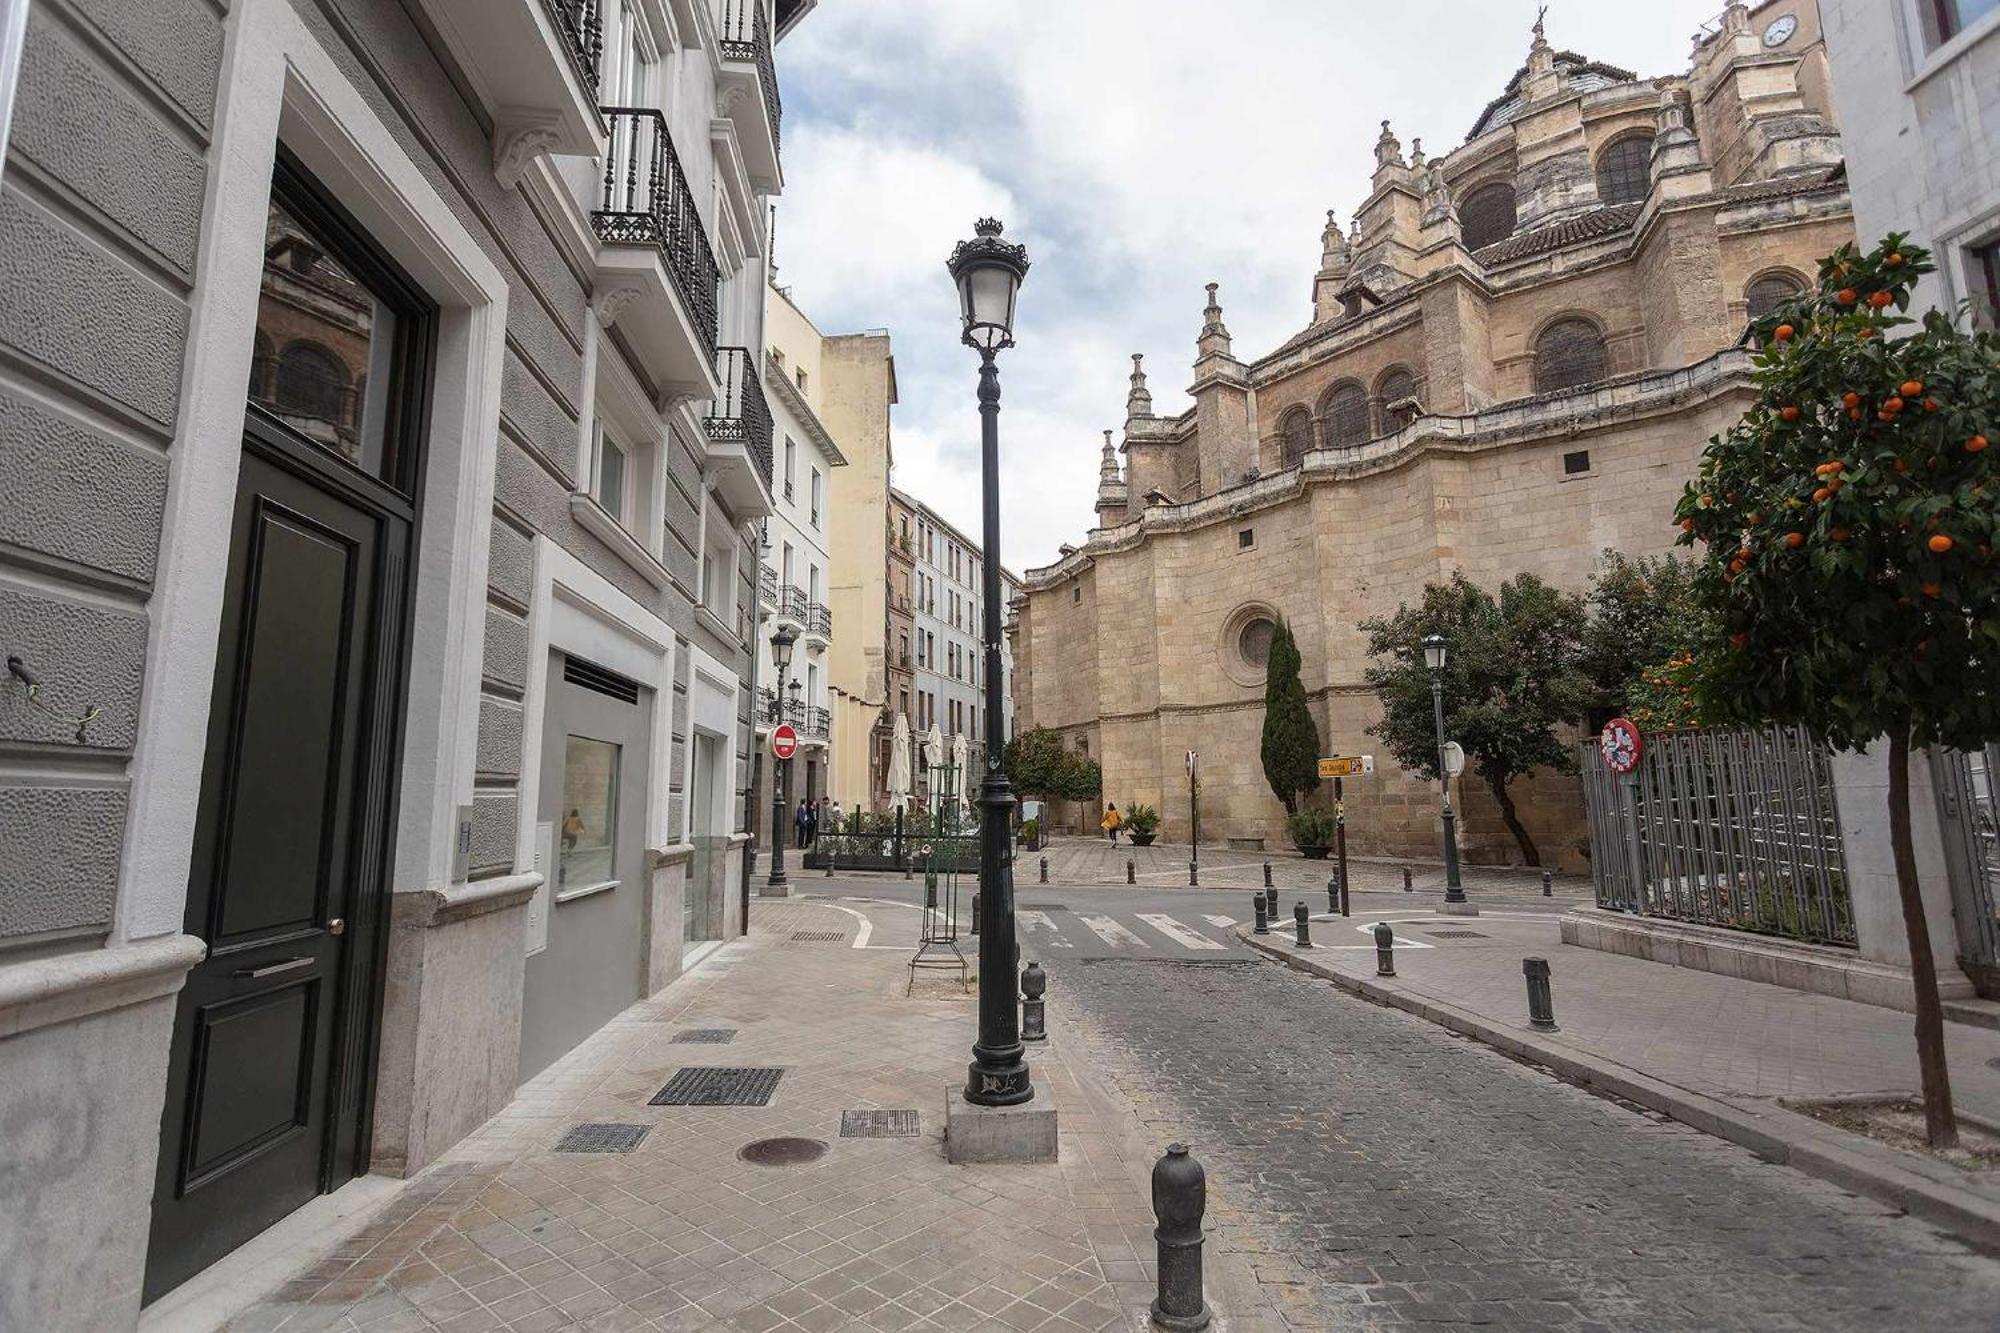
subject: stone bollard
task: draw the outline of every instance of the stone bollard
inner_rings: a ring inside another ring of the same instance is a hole
[[[1396,976],[1393,955],[1393,930],[1387,923],[1377,923],[1373,929],[1377,961],[1377,976]]]
[[[1544,869],[1541,876],[1542,890],[1542,897],[1552,897],[1552,871]]]
[[[1262,868],[1263,882],[1264,887],[1269,888],[1273,886],[1272,873],[1272,865],[1268,859],[1263,862]]]
[[[1189,863],[1189,877],[1188,881],[1189,887],[1199,887],[1199,862],[1191,859]]]
[[[825,866],[825,877],[831,878],[835,870],[835,863],[837,858],[836,851],[837,844],[829,840],[827,844]]]
[[[1150,1311],[1153,1327],[1173,1333],[1196,1333],[1210,1326],[1211,1315],[1203,1299],[1202,1260],[1203,1239],[1202,1226],[1206,1194],[1205,1173],[1184,1144],[1171,1144],[1152,1172],[1153,1203],[1157,1222],[1157,1294]]]
[[[1128,857],[1126,869],[1126,881],[1128,885],[1132,885],[1136,884],[1136,869],[1135,862],[1133,858]]]
[[[1049,867],[1048,858],[1044,856],[1039,859],[1039,883],[1046,884],[1049,882]]]
[[[1268,888],[1265,893],[1267,915],[1274,924],[1278,918],[1278,894],[1276,888]]]
[[[971,904],[971,925],[970,934],[977,936],[980,932],[980,895],[976,892],[972,895]]]
[[[1297,947],[1302,948],[1314,947],[1311,942],[1309,928],[1309,914],[1307,906],[1303,901],[1299,901],[1294,908],[1294,917]]]
[[[1037,963],[1029,962],[1021,974],[1022,1005],[1021,1040],[1025,1042],[1038,1042],[1046,1039],[1045,993],[1047,984],[1046,973]]]
[[[1402,868],[1403,891],[1408,892],[1413,891],[1412,872],[1408,866]]]
[[[1262,894],[1253,894],[1253,905],[1255,922],[1253,934],[1269,934],[1269,920],[1265,899]]]
[[[1559,1031],[1553,1015],[1549,962],[1545,958],[1532,957],[1524,959],[1523,966],[1527,989],[1530,1025],[1537,1031]]]
[[[1340,901],[1337,876],[1331,874],[1327,880],[1326,887],[1329,913],[1338,913],[1340,909]]]

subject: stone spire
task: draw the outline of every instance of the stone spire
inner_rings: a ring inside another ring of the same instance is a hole
[[[1346,238],[1337,219],[1336,209],[1327,209],[1326,224],[1322,233],[1322,273],[1331,273],[1337,270],[1344,272],[1350,262],[1351,254]]]
[[[1095,507],[1101,526],[1112,526],[1124,521],[1129,501],[1129,489],[1121,472],[1111,430],[1104,430],[1099,482]]]
[[[1100,469],[1100,496],[1107,487],[1123,484],[1113,439],[1114,431],[1107,429],[1102,432],[1103,436]]]
[[[1143,354],[1136,353],[1131,356],[1133,366],[1129,379],[1130,386],[1127,402],[1127,426],[1135,419],[1148,419],[1153,417],[1153,406],[1143,366]]]
[[[1391,130],[1389,121],[1386,119],[1381,122],[1381,132],[1375,147],[1375,152],[1378,170],[1392,166],[1400,167],[1405,165],[1401,151],[1401,143]]]
[[[1231,339],[1222,317],[1222,310],[1218,301],[1219,283],[1206,283],[1207,303],[1204,310],[1204,319],[1197,343],[1198,356],[1218,355],[1228,357],[1232,355]]]
[[[1422,146],[1421,137],[1413,137],[1409,162],[1412,169],[1421,174],[1426,166],[1426,159]]]
[[[1546,12],[1545,5],[1538,14],[1533,30],[1533,37],[1527,63],[1528,78],[1523,90],[1523,99],[1528,102],[1539,101],[1556,93],[1560,89],[1555,63],[1555,53],[1546,38],[1544,23]]]
[[[1318,323],[1338,317],[1341,312],[1338,296],[1339,288],[1352,270],[1352,252],[1337,218],[1336,210],[1328,209],[1322,236],[1322,261],[1313,283],[1313,322]]]

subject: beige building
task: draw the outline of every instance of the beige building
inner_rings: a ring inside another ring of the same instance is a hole
[[[1365,730],[1380,714],[1364,683],[1363,618],[1389,612],[1458,569],[1489,588],[1521,570],[1581,589],[1605,547],[1646,554],[1671,545],[1670,508],[1706,441],[1751,401],[1749,356],[1738,347],[1750,318],[1809,282],[1818,258],[1853,236],[1815,6],[1776,0],[1753,12],[1736,6],[1698,43],[1685,73],[1650,79],[1551,47],[1538,24],[1526,63],[1478,118],[1463,146],[1434,159],[1382,127],[1371,191],[1345,232],[1329,211],[1307,327],[1272,352],[1238,359],[1212,283],[1196,343],[1191,408],[1162,416],[1135,355],[1122,442],[1106,434],[1095,530],[1053,565],[1026,572],[1016,650],[1020,727],[1052,726],[1103,763],[1106,800],[1159,805],[1169,838],[1188,836],[1185,751],[1202,754],[1204,837],[1259,837],[1284,847],[1283,815],[1258,761],[1265,655],[1275,617],[1292,624],[1327,752],[1382,752]],[[1348,787],[1350,837],[1362,852],[1437,854],[1436,792],[1382,757],[1375,774]],[[1576,783],[1543,773],[1512,789],[1535,839],[1571,859],[1583,812]],[[1461,843],[1470,859],[1503,861],[1513,847],[1486,792],[1469,785],[1461,795]],[[1095,810],[1056,813],[1094,827]]]

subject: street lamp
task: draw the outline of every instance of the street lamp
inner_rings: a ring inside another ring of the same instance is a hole
[[[790,760],[774,759],[777,769],[773,776],[772,843],[771,867],[766,885],[773,888],[784,888],[788,883],[784,861],[784,827],[789,798]],[[782,723],[786,681],[798,632],[789,624],[781,624],[769,639],[778,684],[773,696],[773,730]]]
[[[981,811],[980,876],[979,1028],[964,1096],[970,1103],[987,1106],[1017,1105],[1032,1100],[1034,1091],[1020,1038],[1016,1000],[1017,953],[1013,898],[1010,816],[1014,801],[1003,766],[1001,645],[1003,601],[1000,577],[998,422],[1000,389],[995,353],[1011,345],[1016,296],[1029,265],[1025,247],[1002,239],[1003,224],[989,217],[975,224],[975,238],[957,244],[947,266],[960,294],[964,343],[981,355],[977,397],[982,421],[982,637],[985,707],[984,778],[978,803]]]
[[[1425,661],[1431,676],[1438,758],[1444,850],[1447,878],[1445,902],[1448,913],[1457,905],[1467,905],[1467,899],[1461,882],[1454,814],[1451,801],[1446,756],[1446,743],[1442,705],[1442,678],[1447,659],[1447,646],[1444,637],[1433,632],[1422,640]]]

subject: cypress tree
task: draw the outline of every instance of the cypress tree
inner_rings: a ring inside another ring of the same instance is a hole
[[[1301,679],[1302,660],[1289,625],[1281,619],[1275,628],[1267,662],[1265,710],[1261,744],[1261,759],[1268,783],[1289,814],[1295,813],[1301,800],[1318,788],[1319,738]]]

